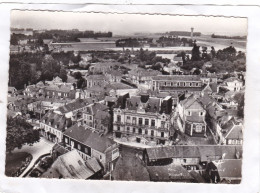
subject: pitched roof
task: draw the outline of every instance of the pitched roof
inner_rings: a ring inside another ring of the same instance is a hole
[[[110,117],[110,114],[107,112],[99,110],[98,109],[94,116],[95,119],[103,120]]]
[[[51,91],[64,92],[70,92],[71,88],[71,86],[69,85],[50,85],[52,86],[48,86],[45,88],[47,91]]]
[[[229,128],[224,136],[226,139],[243,139],[243,126],[241,125],[235,125],[235,124],[230,128]]]
[[[60,107],[55,111],[60,111],[62,113],[67,113],[73,111],[77,109],[83,108],[83,107],[88,105],[90,101],[88,100],[80,99],[79,99],[75,100],[75,101]]]
[[[62,155],[58,157],[51,167],[52,169],[62,176],[62,178],[69,179],[87,179],[91,177],[94,173],[94,172],[89,169],[85,164],[84,161],[77,151],[75,149]],[[45,173],[45,177],[48,177],[48,172],[46,175]]]
[[[149,173],[150,179],[152,181],[191,181],[195,179],[190,175],[188,171],[180,165],[169,164],[171,165],[161,166],[147,166],[147,169]]]
[[[71,120],[66,118],[64,115],[60,115],[51,111],[50,111],[44,115],[41,120],[41,122],[44,122],[45,120],[45,124],[52,126],[54,129],[54,127],[59,130],[62,131],[64,131],[65,127],[67,127],[71,125]]]
[[[242,146],[240,145],[236,145],[232,146],[228,145],[220,145],[222,146],[216,145],[208,145],[192,146],[186,145],[184,146],[178,145],[174,146],[170,146],[156,147],[146,148],[146,151],[150,160],[164,159],[171,158],[198,158],[205,159],[206,157],[219,156],[226,156],[222,159],[228,159],[235,158],[238,151],[241,156],[242,154]]]
[[[160,98],[157,98],[149,97],[148,101],[145,103],[141,102],[141,96],[133,96],[130,98],[128,98],[126,103],[128,110],[139,110],[137,109],[141,108],[145,110],[145,112],[158,113],[160,110]]]
[[[126,89],[132,89],[134,88],[126,84],[119,82],[115,82],[112,84],[107,84],[105,87],[109,89],[119,90]]]
[[[126,156],[122,157],[120,156],[117,161],[115,165],[113,172],[112,170],[112,175],[114,179],[115,180],[134,181],[150,181],[149,173],[148,173],[147,169],[140,158],[135,156],[130,159]]]
[[[154,76],[161,75],[161,72],[156,70],[149,69],[147,70],[148,69],[139,68],[135,68],[131,70],[127,73],[130,75],[133,75],[141,77],[144,76]]]
[[[106,78],[103,74],[101,75],[89,75],[85,76],[85,79],[88,80],[106,80]]]
[[[109,109],[109,107],[103,104],[99,103],[96,103],[89,105],[85,111],[83,112],[89,114],[94,115],[98,112],[96,111],[105,111]]]
[[[214,164],[217,168],[220,178],[242,178],[242,172],[241,174],[242,168],[242,160],[240,159],[230,159],[226,160],[223,160],[213,161]]]
[[[152,77],[153,80],[163,81],[165,80],[180,81],[197,81],[201,82],[200,77],[201,76],[195,75],[160,75]]]
[[[87,159],[86,162],[87,167],[89,168],[95,173],[101,170],[102,169],[96,158],[92,157],[94,158]]]
[[[225,82],[232,82],[236,81],[243,82],[241,80],[235,77],[231,77],[227,79],[226,78]]]
[[[91,148],[103,153],[110,147],[115,143],[112,139],[108,138],[107,137],[102,135],[102,136],[97,133],[90,130],[86,129],[82,126],[79,126],[76,124],[71,127],[67,129],[64,133],[64,135],[68,136],[74,139]]]

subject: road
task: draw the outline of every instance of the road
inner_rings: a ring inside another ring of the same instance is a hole
[[[34,163],[41,155],[46,154],[51,152],[52,148],[54,145],[55,144],[43,138],[41,138],[40,141],[30,146],[31,145],[24,145],[21,149],[17,149],[17,148],[13,151],[14,153],[19,152],[26,152],[31,154],[33,158],[28,166],[19,177],[22,177],[34,164]]]

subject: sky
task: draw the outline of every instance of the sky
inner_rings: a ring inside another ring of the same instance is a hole
[[[165,15],[152,15],[130,14],[117,14],[109,13],[111,14],[97,13],[61,12],[39,11],[27,11],[13,10],[11,13],[11,27],[20,28],[47,29],[70,29],[89,30],[106,32],[111,31],[115,35],[126,35],[139,32],[150,33],[154,33],[172,31],[189,31],[192,26],[195,32],[200,32],[204,34],[210,34],[214,33],[220,35],[247,35],[247,18],[221,17],[189,16]]]

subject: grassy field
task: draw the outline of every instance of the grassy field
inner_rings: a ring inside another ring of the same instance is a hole
[[[18,171],[19,169],[23,164],[23,161],[24,163],[27,157],[29,157],[27,158],[31,157],[31,154],[24,152],[20,152],[16,153],[10,153],[12,154],[7,153],[6,155],[6,159],[5,172],[6,176],[12,176],[12,173],[14,173]]]

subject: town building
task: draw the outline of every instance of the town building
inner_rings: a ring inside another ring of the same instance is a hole
[[[75,124],[64,132],[63,139],[66,147],[77,150],[84,160],[86,160],[93,157],[97,159],[101,164],[104,169],[105,173],[107,171],[112,171],[117,158],[119,157],[119,151],[117,143],[115,142],[111,139],[103,135],[93,131],[79,124]]]
[[[142,85],[150,85],[151,83],[151,78],[155,76],[161,75],[161,72],[154,70],[150,69],[146,70],[148,69],[138,68],[140,67],[132,69],[128,72],[128,76],[132,83],[136,84],[137,86],[141,84]]]
[[[60,178],[67,179],[85,179],[83,180],[90,179],[95,173],[86,164],[85,162],[76,150],[72,150],[58,157],[47,171],[43,173],[42,178],[57,178],[62,179]]]
[[[86,88],[90,88],[94,86],[103,86],[107,81],[107,77],[106,79],[105,75],[101,74],[103,75],[91,75],[85,76],[86,84]]]
[[[153,91],[163,92],[178,93],[198,93],[198,94],[202,91],[203,87],[203,84],[200,78],[200,76],[196,75],[163,75],[159,76],[156,76],[152,77],[152,80],[150,86],[149,84],[149,88]]]
[[[240,159],[231,159],[227,160],[221,160],[213,161],[208,164],[205,172],[207,177],[207,180],[212,183],[221,183],[238,184],[241,182],[242,176],[242,160]]]
[[[60,115],[65,115],[66,118],[69,118],[73,120],[71,121],[81,121],[83,117],[82,116],[82,112],[86,109],[88,105],[94,102],[92,98],[87,98],[89,99],[77,99],[73,102],[67,104],[56,109],[54,112]]]
[[[231,77],[227,79],[224,81],[224,83],[225,87],[231,91],[240,91],[242,89],[243,85],[243,81],[242,81],[239,79],[235,77]]]
[[[140,96],[133,96],[127,99],[126,100],[125,108],[114,108],[113,133],[115,138],[128,138],[128,140],[135,141],[139,143],[144,143],[151,142],[157,144],[162,144],[169,143],[170,138],[173,133],[172,128],[172,98],[169,96],[163,99],[151,97],[145,94]]]
[[[83,126],[84,124],[87,128],[95,130],[98,129],[97,126],[101,127],[102,125],[100,125],[102,121],[102,119],[106,120],[106,118],[108,118],[110,122],[110,118],[111,118],[108,112],[109,111],[109,107],[103,104],[99,103],[94,103],[89,105],[88,105],[86,109],[83,113]],[[108,124],[105,128],[103,124],[103,129],[102,130],[107,128]],[[102,112],[104,113],[101,113]]]
[[[44,115],[40,121],[40,132],[42,136],[49,140],[53,142],[58,143],[62,142],[63,137],[63,133],[70,125],[71,127],[71,123],[70,119],[67,119],[64,115],[60,115],[55,113],[51,111],[50,111]]]
[[[206,133],[207,127],[206,120],[205,122],[206,111],[203,106],[199,100],[199,96],[191,94],[188,98],[187,98],[181,101],[178,105],[178,114],[179,112],[178,123],[179,129],[186,134],[190,136],[201,137],[206,137]]]
[[[117,70],[111,70],[107,72],[106,71],[105,75],[107,78],[109,82],[114,83],[112,82],[116,82],[120,83],[122,78],[123,74]]]
[[[47,86],[45,89],[45,97],[50,98],[64,98],[64,99],[68,98],[75,99],[75,95],[76,91],[75,91],[73,86],[67,85],[54,85],[50,86]]]

